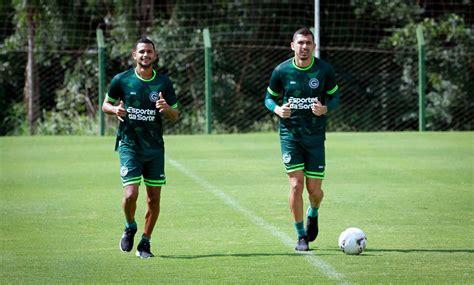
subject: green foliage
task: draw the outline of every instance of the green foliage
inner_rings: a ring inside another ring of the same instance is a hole
[[[42,120],[36,124],[36,134],[39,135],[98,135],[98,119],[84,115],[79,114],[78,112],[72,109],[68,112],[50,111],[43,111]]]
[[[369,0],[371,1],[363,0],[351,0],[351,6],[353,6],[355,15],[359,18],[363,18],[382,19],[390,24],[397,24],[411,22],[419,18],[423,10],[420,6],[412,1],[408,0]]]
[[[9,106],[3,119],[1,135],[11,135],[15,136],[22,135],[29,135],[29,130],[27,122],[27,118],[26,110],[22,101],[18,103],[15,103]]]
[[[14,0],[0,4],[4,28],[0,36],[0,104],[9,111],[0,114],[0,121],[5,123],[0,130],[0,135],[22,132],[23,124],[12,123],[21,117],[14,103],[23,102],[23,93],[27,44],[27,17],[31,11],[35,24],[35,57],[40,79],[40,105],[45,116],[40,123],[49,134],[54,128],[68,134],[66,123],[72,123],[70,112],[84,119],[97,117],[97,55],[95,33],[97,26],[104,29],[106,43],[107,85],[112,76],[134,66],[129,52],[139,36],[147,36],[155,41],[159,53],[158,70],[168,75],[173,82],[180,101],[181,119],[176,123],[167,125],[166,133],[203,133],[205,120],[204,83],[204,67],[202,33],[204,27],[210,28],[213,51],[213,118],[216,133],[257,131],[272,129],[271,115],[263,106],[263,94],[273,67],[293,54],[289,48],[285,48],[295,28],[312,24],[313,10],[303,1],[221,1],[147,1],[120,0],[104,1],[82,0],[61,1],[57,0]],[[322,57],[329,60],[339,74],[341,91],[349,91],[342,103],[348,106],[344,111],[337,110],[329,123],[329,130],[411,130],[416,126],[417,67],[415,30],[418,24],[424,26],[427,45],[428,99],[428,128],[432,130],[469,130],[474,128],[472,113],[473,103],[467,95],[473,88],[472,53],[473,31],[463,19],[462,7],[470,8],[470,2],[466,0],[439,8],[434,1],[422,5],[413,0],[352,0],[322,5]],[[58,118],[66,118],[64,126],[56,128]],[[368,47],[360,53],[354,52],[354,47]],[[442,15],[457,8],[458,15]],[[342,16],[344,21],[334,21],[334,16]],[[428,15],[433,18],[422,20]]]
[[[43,64],[48,64],[50,57],[46,52],[64,50],[75,50],[83,47],[91,43],[81,39],[78,34],[82,32],[80,25],[83,20],[81,17],[89,17],[91,24],[98,19],[99,8],[97,2],[89,1],[74,0],[68,1],[68,5],[64,5],[65,1],[37,0],[31,1],[31,5],[26,4],[29,1],[19,0],[12,0],[12,5],[15,11],[13,22],[16,27],[13,34],[2,43],[2,48],[12,51],[25,50],[28,45],[27,26],[28,7],[31,7],[31,11],[34,23],[41,23],[35,25],[35,35],[34,42],[37,60]]]
[[[77,58],[71,58],[70,56],[67,60],[63,60],[65,65],[69,65],[73,62],[75,62],[73,68],[67,69],[64,78],[63,87],[57,90],[56,94],[56,111],[67,113],[73,110],[81,114],[86,114],[90,116],[93,116],[97,114],[98,102],[94,102],[91,95],[97,93],[98,79],[98,68],[96,54],[89,55],[85,54]]]
[[[83,40],[78,34],[82,32],[80,17],[87,15],[90,19],[91,24],[97,21],[98,5],[92,1],[84,3],[79,0],[68,1],[68,5],[64,5],[64,1],[54,1],[34,0],[28,6],[28,1],[18,0],[12,0],[12,6],[15,12],[12,21],[16,28],[13,33],[0,44],[3,51],[2,58],[7,58],[0,66],[1,77],[0,82],[1,86],[0,102],[18,102],[18,98],[22,98],[23,86],[19,85],[25,83],[17,80],[11,82],[10,78],[24,78],[24,65],[18,64],[13,64],[17,51],[26,51],[28,45],[27,40],[27,18],[30,12],[36,24],[34,42],[35,50],[34,54],[39,72],[43,69],[51,69],[55,80],[65,82],[58,88],[56,82],[42,82],[40,90],[42,103],[47,102],[56,95],[55,102],[56,106],[47,105],[43,106],[43,114],[48,114],[52,108],[54,109],[51,114],[38,123],[41,133],[55,134],[51,130],[57,130],[67,133],[65,125],[69,123],[68,121],[62,123],[54,122],[45,127],[46,121],[56,120],[62,117],[67,118],[68,114],[56,114],[71,112],[84,118],[95,115],[97,111],[97,102],[90,101],[91,94],[96,94],[97,84],[97,62],[95,53],[81,52],[76,58],[58,51],[87,49],[88,42]],[[3,126],[1,134],[7,133],[16,134],[23,131],[18,125],[7,124]],[[1,114],[0,119],[10,122],[15,118],[17,114],[9,114],[5,119]],[[56,73],[57,68],[67,69],[64,75]],[[81,127],[71,127],[71,129],[81,129]],[[54,127],[62,124],[65,127]],[[2,98],[6,96],[10,99]]]
[[[467,130],[472,129],[474,123],[471,117],[465,124],[466,118],[460,118],[455,115],[464,110],[468,112],[474,108],[474,103],[469,96],[472,86],[472,72],[469,66],[471,60],[469,54],[474,38],[474,33],[461,16],[451,14],[439,20],[425,18],[421,23],[411,23],[396,31],[391,36],[381,43],[382,47],[392,48],[396,51],[395,60],[403,69],[402,84],[400,88],[405,97],[417,96],[418,75],[417,60],[415,56],[407,56],[407,52],[414,53],[417,45],[416,30],[419,24],[423,28],[425,41],[427,81],[427,89],[426,93],[427,103],[427,128],[433,130],[444,129],[454,127]]]
[[[16,128],[21,125],[26,125],[26,109],[23,100],[23,87],[24,82],[21,80],[13,80],[17,78],[24,78],[26,60],[18,60],[18,53],[0,53],[0,106],[3,106],[4,111],[0,112],[0,122],[4,122],[0,128],[0,135],[13,134],[18,134]],[[20,118],[25,121],[21,122],[17,121]]]
[[[56,6],[49,1],[32,1],[37,5],[27,5],[28,1],[18,0],[13,0],[13,5],[16,11],[13,21],[16,25],[15,33],[3,43],[3,48],[13,51],[20,50],[25,50],[28,45],[27,28],[28,7],[32,7],[31,11],[34,22],[41,22],[41,25],[35,25],[35,33],[34,44],[37,51],[53,50],[57,50],[60,43],[64,38],[62,34],[63,28],[62,15],[59,14],[59,11]],[[38,58],[37,61],[42,61],[44,58]]]
[[[43,109],[41,118],[36,124],[36,134],[41,135],[69,135],[73,134],[80,135],[94,135],[98,133],[98,115],[97,117],[98,102],[92,101],[92,94],[96,93],[98,82],[98,68],[96,58],[96,54],[83,54],[78,57],[70,56],[65,56],[61,57],[61,61],[56,63],[66,69],[64,76],[62,87],[56,90],[56,96],[54,100],[57,104],[50,110]],[[72,65],[72,68],[66,68]]]

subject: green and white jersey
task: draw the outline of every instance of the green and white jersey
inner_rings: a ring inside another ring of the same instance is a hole
[[[320,59],[313,57],[312,63],[308,67],[302,68],[295,65],[294,58],[291,58],[278,65],[273,72],[267,89],[267,93],[276,97],[283,96],[283,104],[290,103],[291,113],[291,117],[284,119],[280,119],[280,132],[281,136],[286,135],[296,139],[306,135],[316,136],[323,140],[325,139],[326,121],[326,116],[315,116],[310,109],[317,98],[324,106],[331,96],[334,96],[338,90],[338,86],[335,79],[335,74],[331,66],[327,63]]]
[[[178,103],[172,83],[166,76],[158,73],[154,70],[152,78],[148,79],[143,79],[136,73],[135,68],[133,68],[115,76],[112,80],[106,97],[109,102],[116,103],[120,101],[124,101],[124,107],[127,112],[124,122],[121,122],[117,133],[117,139],[116,150],[119,144],[124,144],[138,151],[153,152],[153,150],[162,149],[164,145],[163,139],[162,118],[156,107],[156,102],[159,98],[160,91],[163,97],[171,108],[177,108]]]

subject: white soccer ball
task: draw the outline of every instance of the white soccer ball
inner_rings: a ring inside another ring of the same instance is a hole
[[[350,255],[358,255],[364,251],[366,247],[367,243],[367,238],[365,233],[361,229],[352,227],[348,228],[340,234],[338,242],[340,248],[345,254]]]

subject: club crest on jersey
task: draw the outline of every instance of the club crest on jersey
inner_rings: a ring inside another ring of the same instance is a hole
[[[122,177],[127,175],[128,173],[128,168],[126,166],[122,166],[120,170],[120,174]]]
[[[151,102],[155,102],[157,101],[159,96],[158,97],[158,92],[154,91],[153,91],[149,94],[149,98]]]
[[[309,84],[310,88],[315,89],[319,87],[319,80],[316,78],[312,78],[309,80]]]
[[[288,153],[284,153],[282,157],[284,163],[289,163],[291,160],[291,155]]]

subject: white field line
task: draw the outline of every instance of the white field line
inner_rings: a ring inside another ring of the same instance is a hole
[[[211,193],[223,200],[227,205],[241,213],[254,223],[254,224],[263,228],[277,238],[287,246],[294,248],[295,241],[276,227],[270,224],[263,219],[242,206],[235,200],[224,192],[220,190],[214,185],[203,178],[195,174],[183,166],[182,164],[175,160],[169,159],[169,161],[174,167]],[[310,253],[305,253],[303,254],[308,262],[319,270],[330,279],[346,284],[351,284],[346,281],[344,275],[338,272],[330,265],[317,256]]]

